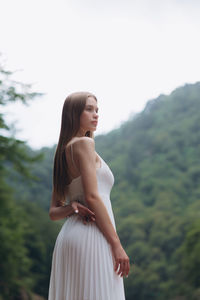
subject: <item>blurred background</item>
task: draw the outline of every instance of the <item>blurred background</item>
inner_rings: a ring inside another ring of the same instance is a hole
[[[123,245],[130,256],[132,267],[130,276],[125,280],[126,300],[200,300],[200,123],[200,44],[198,36],[200,28],[200,2],[196,0],[171,0],[167,1],[149,0],[85,0],[81,0],[6,1],[0,0],[1,13],[0,28],[0,173],[0,299],[42,300],[47,299],[52,253],[56,237],[63,223],[49,221],[48,210],[51,196],[53,159],[60,128],[62,105],[68,94],[77,91],[89,91],[95,94],[98,100],[100,118],[95,137],[97,151],[111,167],[115,177],[115,185],[111,195],[118,231]]]

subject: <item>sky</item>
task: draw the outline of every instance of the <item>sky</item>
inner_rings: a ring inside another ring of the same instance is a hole
[[[195,0],[70,0],[0,0],[1,15],[0,22],[0,49],[6,69],[15,71],[14,78],[19,81],[32,84],[32,90],[43,93],[43,97],[38,97],[27,106],[19,103],[5,107],[7,121],[15,124],[17,130],[16,137],[26,141],[32,148],[37,149],[46,146],[50,147],[57,143],[60,129],[62,107],[65,99],[70,93],[77,91],[88,91],[94,93],[98,99],[99,113],[99,124],[95,135],[106,133],[118,127],[133,115],[143,110],[147,101],[157,97],[161,94],[168,94],[178,87],[188,83],[194,83],[200,80],[200,41],[199,37],[200,27],[200,1]]]

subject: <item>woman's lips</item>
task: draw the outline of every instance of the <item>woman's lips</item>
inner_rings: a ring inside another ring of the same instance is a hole
[[[93,121],[90,123],[97,125],[98,122],[97,121]]]

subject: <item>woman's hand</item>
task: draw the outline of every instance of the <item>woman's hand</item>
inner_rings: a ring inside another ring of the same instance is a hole
[[[129,259],[125,251],[121,245],[122,244],[118,244],[118,245],[112,247],[112,251],[114,258],[114,269],[116,273],[117,271],[117,275],[122,276],[128,277],[129,269],[130,271],[130,266]]]
[[[71,204],[72,208],[73,208],[75,213],[79,215],[82,219],[84,224],[87,224],[87,222],[95,222],[95,216],[94,212],[93,212],[85,206],[80,203],[76,201],[73,201]]]

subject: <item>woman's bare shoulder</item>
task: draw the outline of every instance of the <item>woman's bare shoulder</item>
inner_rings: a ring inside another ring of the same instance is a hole
[[[76,140],[72,142],[73,146],[75,150],[87,150],[89,148],[93,148],[93,150],[95,146],[95,142],[93,138],[87,137],[86,136],[82,137],[76,138]]]

